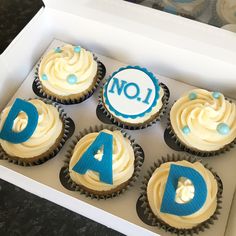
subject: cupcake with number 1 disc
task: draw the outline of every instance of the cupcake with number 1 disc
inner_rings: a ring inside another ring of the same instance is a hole
[[[108,118],[115,124],[123,128],[132,129],[138,129],[145,128],[157,122],[165,112],[169,97],[169,90],[164,84],[160,84],[157,78],[150,72],[146,69],[138,66],[128,66],[119,69],[110,76],[104,85],[100,92],[99,105]]]

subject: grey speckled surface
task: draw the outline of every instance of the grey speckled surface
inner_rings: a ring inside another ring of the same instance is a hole
[[[121,234],[95,222],[48,201],[44,199],[40,198],[21,189],[2,180],[0,180],[0,236],[39,236],[44,235],[51,236],[55,235],[59,236],[90,235],[98,236],[113,235],[121,235]],[[4,50],[19,32],[42,6],[42,2],[39,0],[0,0],[0,54]]]
[[[121,234],[95,222],[80,215],[72,212],[62,207],[52,203],[44,199],[40,198],[21,189],[2,180],[0,180],[0,236],[29,236],[44,235],[51,236],[55,235],[59,236],[90,235],[98,236],[113,235],[121,235]]]

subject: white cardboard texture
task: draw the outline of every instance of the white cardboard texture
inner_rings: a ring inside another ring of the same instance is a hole
[[[6,95],[11,95],[25,78],[36,61],[42,51],[53,38],[58,38],[72,43],[79,41],[92,50],[102,54],[130,64],[137,64],[148,67],[154,72],[190,84],[214,90],[219,90],[230,97],[236,98],[236,37],[234,33],[213,27],[177,16],[145,7],[119,0],[84,0],[80,1],[74,0],[45,0],[46,8],[40,11],[16,38],[0,57],[4,61],[3,65],[5,69],[1,66],[0,71],[7,70],[8,74],[1,73],[1,80],[0,89],[4,92],[0,93],[0,109],[4,108]],[[14,83],[9,86],[9,90],[3,89],[7,81],[14,79]]]
[[[41,165],[32,167],[24,167],[15,165],[0,159],[0,177],[29,191],[97,221],[128,235],[151,235],[155,233],[166,236],[170,234],[145,224],[137,217],[135,205],[141,191],[140,189],[142,177],[157,158],[174,152],[165,143],[163,139],[163,133],[166,127],[167,115],[162,122],[144,130],[128,131],[144,149],[145,155],[145,160],[140,177],[135,186],[121,196],[116,198],[103,201],[92,200],[81,195],[77,192],[69,191],[62,186],[59,180],[59,173],[65,159],[65,153],[72,139],[70,139],[57,156],[49,161]],[[206,236],[224,235],[226,225],[235,187],[235,182],[236,174],[234,170],[236,163],[235,154],[236,156],[236,148],[231,151],[218,157],[203,158],[203,163],[207,163],[214,168],[223,181],[224,188],[223,197],[223,207],[218,221],[208,230],[201,234]],[[81,104],[75,105],[64,106],[66,113],[75,121],[76,127],[75,135],[80,130],[88,127],[92,124],[101,124],[96,115],[96,107],[98,102],[97,95],[98,90],[95,95]],[[170,99],[170,105],[184,92],[194,87],[161,76],[157,76],[161,82],[163,82],[169,87],[171,96]],[[34,68],[22,84],[12,99],[17,97],[26,98],[36,97],[31,89],[34,76],[35,69]],[[97,54],[100,60],[106,65],[107,71],[107,76],[125,64],[121,62]],[[50,48],[63,44],[58,41],[54,41]],[[75,44],[79,45],[79,41]]]

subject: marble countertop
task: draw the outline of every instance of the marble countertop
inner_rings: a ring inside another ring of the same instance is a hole
[[[46,235],[51,236],[55,235],[59,236],[90,235],[98,236],[115,235],[122,235],[115,231],[97,223],[78,214],[72,212],[62,207],[27,192],[17,187],[2,180],[0,180],[0,236],[26,236]],[[0,52],[1,54],[14,38],[27,23],[37,12],[43,5],[42,0],[0,0]]]

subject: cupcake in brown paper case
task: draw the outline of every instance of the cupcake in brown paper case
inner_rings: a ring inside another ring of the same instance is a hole
[[[212,169],[198,161],[193,157],[172,155],[156,162],[145,178],[144,184],[142,188],[144,191],[141,198],[142,206],[145,211],[146,217],[153,222],[152,224],[170,232],[180,235],[191,235],[205,230],[217,220],[220,213],[223,187],[222,183],[219,177]],[[190,204],[195,201],[190,208],[186,207],[187,204]],[[171,194],[171,191],[169,191],[174,189],[174,198]],[[204,184],[199,184],[202,180]]]
[[[56,104],[50,101],[43,100],[37,99],[31,99],[27,101],[20,99],[16,99],[14,105],[7,106],[2,112],[0,118],[0,130],[2,129],[9,114],[12,110],[10,109],[15,105],[16,101],[19,101],[31,104],[36,109],[37,115],[36,125],[32,133],[33,134],[26,138],[25,137],[23,143],[13,139],[9,141],[9,139],[0,138],[0,146],[2,150],[3,158],[20,165],[28,166],[40,164],[53,157],[61,148],[65,142],[68,137],[69,133],[69,123],[67,115],[64,113],[63,109]],[[14,133],[18,133],[23,132],[26,127],[32,120],[32,118],[30,122],[28,115],[24,111],[20,111],[16,116],[13,123],[12,130]]]
[[[170,111],[170,129],[178,143],[184,150],[199,156],[210,156],[218,154],[228,150],[234,146],[236,138],[236,104],[226,99],[222,93],[218,92],[212,92],[201,89],[195,89],[186,93],[175,102]]]
[[[105,68],[91,52],[79,46],[74,46],[69,44],[65,44],[64,46],[54,48],[44,55],[40,63],[36,73],[37,87],[43,95],[49,99],[65,104],[69,104],[78,103],[83,101],[92,95],[92,94],[98,86],[103,77],[105,73]]]
[[[102,198],[107,198],[116,196],[122,193],[131,186],[132,186],[138,177],[144,156],[140,147],[136,145],[129,135],[118,129],[113,127],[105,127],[101,126],[82,131],[75,141],[68,154],[67,178],[71,185],[74,189],[86,194],[88,196],[99,199]]]
[[[161,119],[161,118],[166,111],[169,98],[169,91],[166,85],[160,83],[156,76],[145,68],[137,66],[126,66],[128,67],[123,67],[114,72],[108,79],[100,91],[99,104],[101,109],[110,120],[114,124],[122,128],[131,129],[142,129],[151,126]]]
[[[197,17],[202,14],[203,11],[208,7],[208,3],[210,3],[206,0],[188,0],[184,1],[180,0],[156,0],[154,3],[153,7],[173,14],[180,15],[186,17],[195,19]]]
[[[236,4],[235,0],[217,0],[214,6],[213,18],[213,22],[218,26],[220,27],[227,24],[236,24]]]

